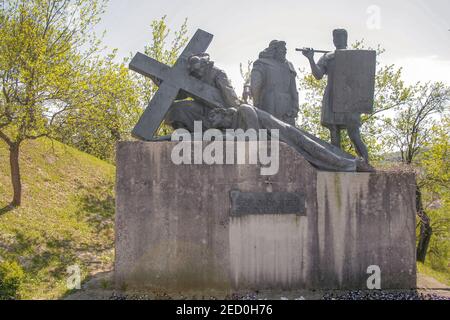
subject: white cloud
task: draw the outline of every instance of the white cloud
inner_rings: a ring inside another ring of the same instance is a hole
[[[410,84],[420,81],[424,82],[431,81],[441,81],[450,86],[450,60],[444,60],[440,59],[436,56],[429,56],[427,57],[411,57],[399,60],[393,62],[395,65],[403,67],[403,77],[406,82]]]

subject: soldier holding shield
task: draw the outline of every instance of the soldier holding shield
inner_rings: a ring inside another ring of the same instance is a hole
[[[341,130],[346,129],[351,140],[359,156],[369,162],[369,157],[367,148],[361,137],[360,131],[361,123],[361,113],[373,113],[373,101],[375,78],[376,55],[374,51],[360,50],[347,50],[348,32],[343,29],[337,29],[332,32],[336,51],[325,54],[316,64],[314,60],[314,49],[309,49],[303,50],[303,53],[309,60],[314,77],[319,80],[328,75],[328,81],[324,96],[322,107],[322,115],[321,119],[322,125],[329,129],[331,134],[331,143],[335,146],[341,148]]]

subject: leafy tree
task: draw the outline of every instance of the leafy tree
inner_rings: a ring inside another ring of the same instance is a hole
[[[71,108],[62,116],[58,118],[55,137],[62,142],[107,161],[113,161],[115,152],[115,146],[117,142],[128,138],[133,127],[137,122],[142,111],[140,107],[139,92],[131,72],[123,63],[114,63],[115,56],[112,54],[106,58],[100,57],[94,59],[86,73],[85,86],[83,90],[84,96],[91,97],[89,100],[76,96],[70,99]]]
[[[436,269],[447,270],[450,257],[450,117],[446,116],[441,123],[437,124],[429,131],[433,138],[426,146],[426,150],[420,158],[418,162],[419,167],[418,182],[419,189],[423,200],[421,207],[423,212],[427,212],[428,224],[424,224],[422,220],[420,222],[418,254],[419,261],[424,262],[429,250],[432,267]],[[427,231],[430,233],[428,237]]]
[[[23,141],[51,135],[58,118],[75,106],[67,101],[87,99],[92,97],[85,97],[83,88],[88,85],[83,76],[90,58],[98,50],[99,42],[92,31],[104,9],[105,2],[98,0],[1,0],[0,10],[0,139],[9,146],[11,175],[14,194],[11,206],[20,206],[22,193],[19,160],[20,147]]]
[[[435,83],[428,82],[424,84],[418,83],[408,89],[409,93],[406,103],[393,108],[394,115],[384,117],[383,124],[388,131],[383,140],[392,148],[400,151],[402,161],[407,164],[411,164],[430,141],[433,136],[431,133],[433,128],[438,122],[440,118],[439,115],[442,115],[448,107],[448,102],[450,98],[450,88],[439,82]]]
[[[163,16],[161,19],[152,21],[151,25],[152,33],[151,43],[144,47],[144,53],[154,59],[169,66],[173,66],[176,62],[178,58],[189,39],[187,35],[187,18],[176,32],[172,32],[166,22],[167,17]],[[142,105],[146,107],[150,102],[158,88],[152,80],[136,73],[134,73],[135,80],[140,92],[140,101]],[[156,135],[163,136],[169,134],[172,129],[164,123]]]
[[[450,88],[439,82],[435,83],[418,83],[409,89],[410,92],[407,103],[403,106],[394,108],[395,113],[392,117],[387,116],[382,120],[387,131],[380,139],[387,145],[400,152],[402,162],[408,165],[419,164],[418,159],[421,154],[425,152],[434,139],[433,130],[438,124],[443,114],[449,110]],[[432,222],[424,205],[423,196],[423,188],[419,182],[416,191],[416,205],[417,213],[420,219],[420,225],[419,240],[417,252],[418,261],[423,262],[425,261],[430,241],[433,233]],[[421,183],[428,183],[426,178]]]
[[[94,60],[87,71],[85,95],[95,97],[87,102],[75,100],[71,102],[75,107],[61,117],[58,130],[58,139],[81,150],[108,161],[114,161],[115,144],[119,141],[130,137],[130,133],[137,122],[143,111],[142,107],[146,107],[157,90],[157,86],[148,78],[128,70],[124,63],[114,63],[115,55],[114,53],[105,58],[99,57]],[[173,65],[177,60],[181,50],[187,44],[187,20],[183,23],[179,30],[172,34],[166,23],[166,16],[151,23],[152,35],[152,42],[144,48],[144,53],[159,61],[168,65]],[[158,134],[163,135],[168,134],[172,128],[162,124]],[[169,42],[171,35],[173,39]]]

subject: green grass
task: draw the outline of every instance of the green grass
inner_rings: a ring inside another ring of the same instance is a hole
[[[19,262],[25,272],[25,280],[20,290],[21,297],[25,299],[55,299],[63,297],[67,292],[67,266],[79,265],[84,280],[94,273],[111,269],[114,251],[114,220],[114,180],[115,170],[114,166],[62,144],[44,139],[23,144],[20,158],[23,186],[23,205],[19,208],[8,211],[7,207],[12,198],[11,190],[8,151],[7,146],[0,142],[0,260]]]
[[[417,264],[419,274],[420,273],[429,276],[437,280],[443,284],[450,286],[450,270],[446,270],[448,272],[438,271],[434,269],[430,266],[426,264],[420,263]]]

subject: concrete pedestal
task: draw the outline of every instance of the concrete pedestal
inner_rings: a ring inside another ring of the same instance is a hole
[[[270,177],[261,176],[259,165],[173,165],[170,155],[175,144],[167,142],[144,143],[140,142],[123,142],[117,146],[117,190],[115,279],[117,286],[138,289],[160,289],[170,291],[214,290],[319,289],[367,289],[368,267],[374,265],[381,268],[381,285],[383,289],[403,289],[416,287],[415,238],[415,178],[413,174],[393,173],[360,174],[319,172],[297,153],[283,143],[280,147],[280,169],[277,175]],[[305,211],[300,214],[254,214],[233,216],[230,193],[233,189],[242,192],[274,193],[279,192],[303,195]]]

